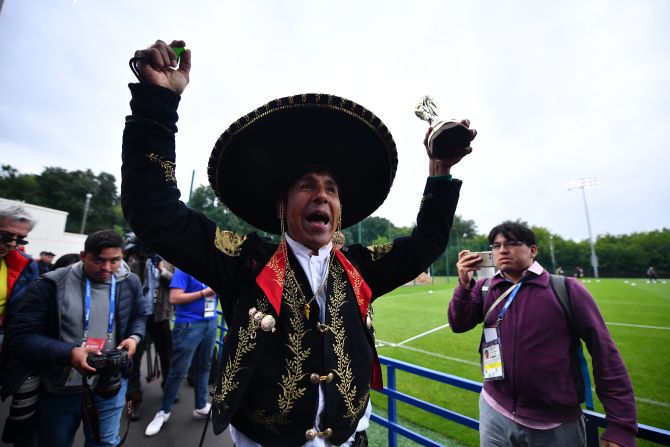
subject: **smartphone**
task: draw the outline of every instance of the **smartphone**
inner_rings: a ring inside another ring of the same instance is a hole
[[[484,251],[480,252],[476,252],[476,254],[480,255],[482,261],[477,264],[477,267],[483,268],[488,267],[494,267],[494,265],[492,251]]]

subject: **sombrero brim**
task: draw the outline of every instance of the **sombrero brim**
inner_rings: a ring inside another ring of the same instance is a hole
[[[210,183],[221,202],[240,218],[262,231],[277,234],[281,231],[276,209],[278,201],[286,191],[291,175],[307,166],[321,166],[330,172],[336,180],[343,209],[342,218],[343,228],[353,225],[373,213],[386,199],[394,179],[397,167],[397,152],[394,140],[385,125],[373,113],[352,101],[332,95],[318,94],[304,94],[274,100],[236,121],[217,140],[209,161],[208,174]]]

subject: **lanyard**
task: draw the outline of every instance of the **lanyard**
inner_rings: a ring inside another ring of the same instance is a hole
[[[511,305],[521,286],[523,282],[519,282],[514,288],[511,293],[500,312],[497,320],[497,324],[503,320],[504,316]]]
[[[112,338],[115,310],[115,300],[116,278],[112,274],[111,278],[109,311],[107,335],[108,340]],[[83,339],[86,340],[90,321],[91,303],[91,289],[90,280],[86,277],[85,288],[85,303],[83,327],[84,332]]]

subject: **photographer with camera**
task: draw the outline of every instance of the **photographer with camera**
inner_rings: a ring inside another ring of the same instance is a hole
[[[24,296],[6,334],[5,345],[12,357],[22,362],[26,368],[14,368],[4,386],[22,383],[26,372],[38,370],[41,383],[38,402],[38,446],[72,446],[76,431],[83,419],[87,446],[115,446],[120,442],[119,427],[124,404],[127,381],[126,367],[145,331],[146,309],[139,278],[131,272],[123,259],[123,239],[112,230],[102,230],[92,234],[86,239],[84,251],[80,253],[81,261],[68,267],[50,272],[33,284]]]

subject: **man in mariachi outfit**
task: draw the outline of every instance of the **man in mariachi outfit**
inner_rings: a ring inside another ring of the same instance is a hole
[[[131,61],[141,82],[130,86],[132,115],[127,118],[123,144],[122,199],[124,213],[135,233],[169,262],[201,279],[219,294],[228,329],[221,370],[212,404],[213,429],[218,434],[229,425],[236,446],[363,445],[371,409],[369,399],[370,386],[381,387],[381,374],[377,362],[369,310],[371,301],[420,275],[446,247],[461,184],[450,177],[450,168],[472,150],[468,147],[460,148],[454,159],[429,159],[429,176],[413,234],[372,250],[358,245],[333,250],[331,239],[335,231],[355,224],[375,211],[386,198],[395,175],[398,160],[395,144],[385,125],[373,114],[356,103],[332,95],[306,94],[274,100],[236,121],[218,139],[209,161],[209,181],[221,201],[234,213],[264,232],[282,235],[278,245],[253,233],[243,236],[219,229],[214,222],[180,202],[174,175],[177,105],[188,82],[191,54],[187,49],[178,60],[171,48],[185,46],[184,41],[157,42],[151,47],[137,52]]]

